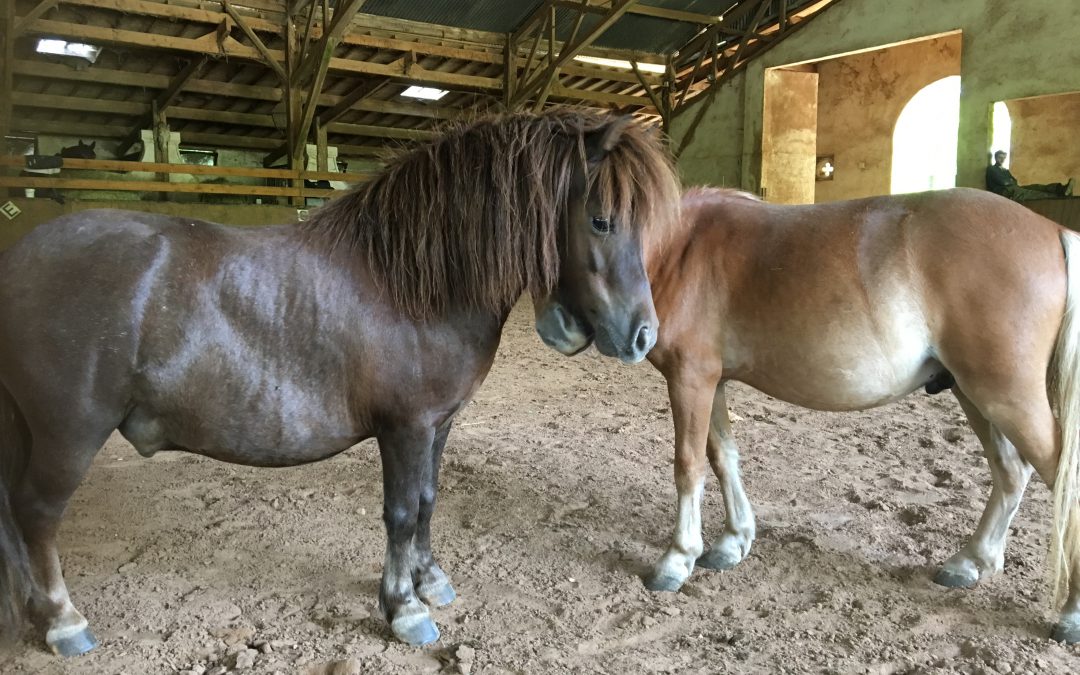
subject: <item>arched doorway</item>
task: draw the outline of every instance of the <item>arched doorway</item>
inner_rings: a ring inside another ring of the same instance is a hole
[[[949,188],[955,186],[957,162],[956,155],[959,122],[960,76],[950,76],[929,84],[914,95],[899,114],[894,131],[891,189],[892,194]]]

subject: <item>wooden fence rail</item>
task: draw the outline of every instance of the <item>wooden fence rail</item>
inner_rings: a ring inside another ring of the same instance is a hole
[[[309,197],[330,197],[341,191],[336,190],[305,187],[303,181],[339,181],[353,184],[363,182],[371,178],[370,174],[357,174],[240,167],[223,167],[199,165],[63,158],[62,169],[159,173],[159,181],[125,180],[102,178],[67,178],[60,175],[22,176],[0,175],[0,187],[25,188],[153,192],[164,193],[194,193],[302,198]],[[275,179],[289,181],[291,185],[275,186],[240,184],[171,182],[160,178],[164,174],[209,175],[224,177]],[[25,169],[25,156],[0,156],[0,168]]]

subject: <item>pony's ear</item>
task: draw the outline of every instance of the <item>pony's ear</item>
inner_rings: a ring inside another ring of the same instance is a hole
[[[86,146],[91,149],[95,149],[96,145],[96,140],[92,142]]]
[[[594,130],[586,132],[584,136],[585,156],[590,167],[595,166],[617,145],[626,127],[633,122],[633,117],[629,115],[623,115]]]

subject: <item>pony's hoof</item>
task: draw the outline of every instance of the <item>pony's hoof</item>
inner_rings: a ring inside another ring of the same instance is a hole
[[[1055,626],[1052,637],[1053,640],[1067,644],[1075,644],[1080,643],[1080,618],[1073,620],[1066,620],[1059,623]]]
[[[970,588],[976,585],[979,579],[978,573],[971,570],[958,570],[946,568],[942,568],[934,577],[934,582],[939,585],[950,588]]]
[[[678,577],[669,573],[653,573],[644,579],[644,584],[647,589],[654,592],[677,592],[681,587],[684,580]]]
[[[98,642],[89,629],[84,627],[80,630],[59,636],[46,636],[46,642],[52,651],[56,654],[63,657],[74,657],[87,653],[98,646]]]
[[[713,547],[696,561],[697,566],[720,571],[732,569],[742,561],[742,558],[732,554],[732,552]]]
[[[430,589],[422,587],[417,588],[417,594],[422,601],[429,607],[435,608],[445,606],[453,602],[457,598],[456,593],[452,586],[449,582],[445,582],[435,587]]]
[[[400,617],[391,622],[391,630],[398,639],[412,646],[419,647],[438,641],[440,634],[437,627],[428,614],[415,614],[408,616]]]

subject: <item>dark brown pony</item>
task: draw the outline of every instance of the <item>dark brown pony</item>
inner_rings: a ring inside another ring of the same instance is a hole
[[[28,608],[54,652],[71,656],[92,649],[96,642],[67,594],[56,547],[56,533],[66,504],[109,434],[116,428],[146,457],[163,450],[183,450],[249,466],[289,466],[326,459],[366,438],[377,437],[383,468],[385,522],[388,538],[379,602],[395,636],[411,644],[425,644],[439,637],[427,607],[449,603],[456,594],[431,553],[430,531],[441,453],[456,414],[474,393],[492,364],[504,320],[523,291],[560,311],[539,312],[537,328],[544,340],[559,345],[566,322],[607,336],[611,353],[629,361],[641,359],[656,340],[656,320],[643,264],[644,249],[676,219],[678,186],[660,141],[637,124],[581,112],[496,117],[453,129],[397,159],[374,181],[335,200],[301,225],[237,230],[197,220],[111,210],[83,211],[42,225],[0,256],[0,455],[5,473],[0,488],[0,619],[10,635]],[[556,300],[564,292],[578,298],[572,313]]]
[[[1002,570],[1007,532],[1033,468],[1055,494],[1050,556],[1058,595],[1065,605],[1054,639],[1080,642],[1080,303],[1080,236],[1002,197],[976,190],[957,190],[806,206],[772,206],[742,193],[704,188],[688,192],[681,205],[686,226],[650,267],[655,307],[663,332],[648,358],[667,378],[675,429],[675,478],[678,494],[678,517],[673,541],[646,583],[653,590],[678,590],[697,565],[727,570],[749,553],[755,531],[752,510],[741,483],[724,388],[726,380],[739,380],[781,400],[820,410],[859,410],[882,405],[925,387],[929,392],[951,388],[983,445],[995,486],[972,539],[945,563],[935,580],[946,586],[970,586]],[[708,461],[721,483],[728,519],[722,535],[703,556],[700,504]]]

